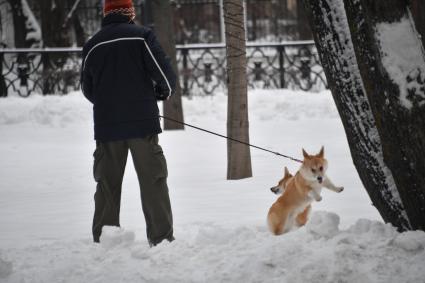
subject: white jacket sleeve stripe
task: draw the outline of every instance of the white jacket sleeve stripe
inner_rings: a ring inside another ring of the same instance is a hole
[[[94,49],[102,45],[119,41],[130,40],[140,40],[145,42],[146,43],[144,38],[140,37],[128,37],[126,38],[119,38],[102,42],[99,43],[92,47],[88,52],[86,56],[83,60],[84,61],[83,68],[84,71],[85,67],[87,61],[89,57],[89,56]]]
[[[146,47],[148,51],[156,65],[164,79],[166,83],[169,90],[169,95],[170,97],[172,93],[172,89],[168,80],[160,66],[154,56],[149,47],[149,46],[145,40],[144,42]]]

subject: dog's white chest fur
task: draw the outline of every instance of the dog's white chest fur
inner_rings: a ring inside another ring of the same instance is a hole
[[[313,198],[309,197],[300,205],[289,214],[288,217],[287,221],[285,223],[284,227],[284,231],[289,231],[299,226],[296,223],[296,217],[305,210],[307,206],[311,204],[313,202]]]
[[[322,187],[320,184],[314,184],[310,186],[313,188],[311,189],[313,190],[308,193],[308,197],[312,199],[310,200],[314,200],[315,198],[315,193],[318,197],[319,196],[321,195]]]
[[[310,198],[309,199],[302,203],[302,205],[298,206],[294,211],[292,216],[295,218],[298,214],[302,213],[308,205],[309,205],[314,201],[312,200],[314,199]]]

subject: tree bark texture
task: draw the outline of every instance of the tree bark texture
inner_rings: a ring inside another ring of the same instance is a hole
[[[70,36],[69,31],[64,25],[66,17],[66,1],[40,0],[40,14],[42,31],[42,35],[44,47],[67,47],[71,46],[71,40]]]
[[[5,80],[3,73],[3,69],[4,55],[2,52],[0,55],[0,97],[7,97],[7,90]],[[2,21],[1,12],[0,14],[0,36],[2,39],[3,32]],[[8,46],[5,43],[1,42],[0,42],[0,48],[4,48]]]
[[[229,137],[249,143],[248,103],[247,94],[247,80],[246,71],[247,67],[246,50],[243,0],[223,0],[225,28],[227,67],[228,104],[227,127],[227,132]],[[227,171],[227,179],[240,179],[252,176],[250,149],[248,146],[228,140],[227,147],[228,164]]]
[[[152,15],[154,23],[154,30],[163,49],[170,58],[172,65],[177,77],[176,92],[171,98],[163,103],[163,112],[165,117],[169,117],[178,121],[184,122],[181,94],[181,89],[177,65],[175,41],[173,22],[173,8],[169,0],[151,0]],[[164,130],[173,130],[184,129],[184,125],[180,124],[164,119]]]
[[[64,25],[66,17],[66,1],[40,0],[39,4],[40,6],[40,12],[43,46],[46,47],[67,47],[71,46],[71,39],[69,31]],[[57,68],[62,66],[65,64],[68,57],[64,54],[50,54],[46,53],[42,55],[43,69],[43,88],[42,90],[43,94],[53,94],[55,91],[54,87],[56,83],[57,77],[52,76]]]
[[[415,21],[417,31],[418,31],[421,36],[421,38],[423,46],[425,46],[425,1],[423,0],[412,0],[411,3],[411,9],[413,17]]]
[[[29,47],[26,42],[27,31],[26,26],[26,18],[23,12],[22,3],[21,1],[13,0],[8,0],[9,5],[11,6],[13,22],[14,30],[14,35],[15,47],[18,48],[22,48]]]
[[[83,46],[86,41],[86,35],[85,37],[84,27],[83,27],[77,12],[78,6],[81,2],[81,0],[67,0],[68,6],[69,7],[71,7],[72,11],[67,13],[71,13],[71,15],[68,14],[66,18],[65,17],[64,27],[68,29],[72,26],[75,34],[75,39],[78,47],[79,46]]]
[[[298,40],[311,40],[312,36],[311,27],[310,29],[309,23],[305,9],[305,7],[302,2],[303,1],[299,1],[296,3],[297,7],[297,17],[298,35]]]
[[[425,230],[425,59],[422,45],[414,33],[413,25],[407,7],[407,0],[344,0],[349,26],[361,76],[363,80],[365,90],[375,118],[376,124],[382,143],[384,159],[392,173],[410,222],[411,228]],[[391,30],[391,37],[401,39],[389,45],[385,43],[386,38],[381,37],[382,24],[392,23]],[[412,54],[420,54],[406,64],[402,59]],[[401,22],[410,24],[410,29],[399,29],[397,24]],[[405,40],[408,33],[418,44],[412,46],[410,41]],[[384,63],[388,58],[396,60],[391,65]],[[397,54],[387,50],[392,50],[397,47],[401,53]],[[393,74],[394,69],[398,70],[396,79]],[[400,76],[402,81],[397,81]]]
[[[381,141],[377,131],[373,114],[365,92],[357,64],[342,0],[304,0],[306,10],[314,38],[327,79],[332,94],[344,126],[353,161],[361,180],[371,199],[373,204],[378,210],[385,222],[389,222],[401,230],[405,230],[410,227],[399,195],[395,185],[393,176],[383,159],[383,155]]]

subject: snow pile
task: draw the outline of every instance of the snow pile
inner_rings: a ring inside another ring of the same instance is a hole
[[[118,246],[127,246],[133,244],[135,239],[135,235],[134,232],[130,231],[126,231],[123,229],[118,227],[108,226],[104,226],[102,229],[101,242],[101,246],[106,249],[109,249]]]
[[[135,241],[130,232],[124,232],[118,228],[106,230],[108,244],[94,244],[87,241],[61,242],[52,243],[41,247],[30,247],[6,250],[5,255],[15,266],[13,271],[2,272],[4,282],[200,282],[386,282],[421,282],[425,275],[425,270],[422,265],[425,260],[425,232],[413,232],[399,233],[392,227],[376,221],[360,220],[346,230],[338,230],[339,215],[322,211],[314,213],[307,226],[281,236],[273,236],[263,227],[236,226],[229,228],[206,224],[183,227],[176,232],[177,240],[171,243],[165,242],[154,248],[149,248],[146,241]]]
[[[249,111],[249,119],[257,121],[282,121],[284,120],[295,121],[303,119],[340,119],[334,103],[332,97],[328,91],[324,91],[319,93],[307,93],[302,91],[272,90],[263,91],[259,90],[254,90],[249,93],[248,101]],[[227,96],[223,94],[216,94],[212,97],[206,97],[194,96],[187,100],[184,104],[185,117],[198,120],[204,116],[222,121],[226,120],[227,111],[222,111],[227,108]]]
[[[0,259],[0,278],[5,278],[9,276],[12,272],[13,270],[13,266],[11,262],[6,261],[1,258]]]
[[[380,23],[376,25],[376,34],[382,55],[382,63],[388,74],[393,81],[400,88],[400,104],[409,109],[411,109],[415,100],[420,106],[425,105],[425,94],[424,90],[425,82],[425,54],[418,34],[414,27],[413,19],[406,17],[401,18],[399,22],[387,23]]]
[[[1,100],[0,109],[0,125],[29,124],[50,125],[63,127],[78,124],[92,122],[92,109],[91,105],[80,92],[75,92],[65,96],[43,96],[34,94],[27,98],[11,97]],[[294,121],[302,119],[335,119],[339,117],[329,92],[313,93],[274,90],[262,93],[258,91],[251,91],[250,96],[250,119],[264,121],[275,120],[289,120]],[[207,116],[211,119],[226,121],[226,114],[227,96],[220,93],[210,97],[194,96],[184,100],[184,112],[187,120],[196,121],[203,117]]]
[[[413,251],[424,250],[425,246],[425,236],[423,232],[421,231],[409,231],[407,232],[399,235],[395,238],[393,243],[394,245],[407,251]]]
[[[323,201],[314,204],[311,219],[305,227],[279,237],[272,236],[266,226],[267,211],[277,197],[268,190],[281,178],[285,165],[293,174],[300,165],[252,148],[253,178],[236,181],[226,181],[226,140],[189,128],[184,131],[167,131],[160,135],[160,141],[167,159],[169,174],[168,182],[173,210],[176,241],[149,248],[140,200],[139,184],[129,156],[123,184],[120,223],[123,228],[105,227],[100,244],[92,244],[91,225],[93,210],[93,196],[96,186],[92,176],[93,152],[94,148],[91,106],[80,93],[64,96],[32,96],[27,99],[9,97],[0,101],[0,256],[0,282],[296,282],[420,282],[425,277],[424,232],[399,233],[392,227],[375,220],[380,218],[367,195],[353,166],[342,125],[329,92],[319,94],[278,90],[274,91],[254,91],[249,94],[250,120],[250,139],[251,143],[301,158],[301,147],[312,153],[325,144],[325,154],[329,162],[328,174],[337,185],[342,185],[346,188],[340,195],[323,189]],[[183,98],[185,121],[221,133],[226,133],[226,96],[219,94],[212,97]]]
[[[338,228],[340,221],[340,217],[336,214],[332,214],[324,212],[316,212],[311,218],[306,226],[308,231],[312,234],[315,234],[322,237],[333,237],[339,232]]]
[[[91,107],[90,103],[82,103],[82,95],[79,91],[65,96],[43,96],[34,94],[29,97],[24,99],[19,97],[11,97],[1,100],[0,109],[0,125],[12,125],[19,124],[42,125],[64,127],[72,124],[76,124],[84,122],[91,122],[92,118]]]

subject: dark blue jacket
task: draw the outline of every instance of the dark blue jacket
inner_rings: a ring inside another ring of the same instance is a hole
[[[156,134],[161,132],[158,116],[159,112],[157,104],[156,91],[166,96],[174,93],[176,81],[175,75],[168,59],[151,30],[147,28],[138,26],[129,21],[128,17],[118,14],[110,14],[104,18],[101,30],[97,33],[84,45],[82,66],[81,85],[85,97],[93,103],[95,139],[102,142],[135,138],[141,138],[151,134]]]

